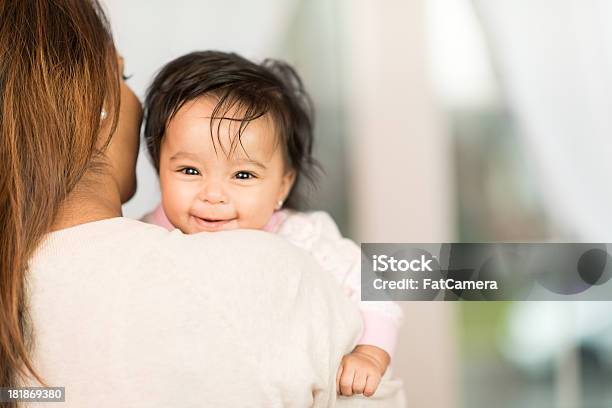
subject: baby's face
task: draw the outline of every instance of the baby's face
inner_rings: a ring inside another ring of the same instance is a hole
[[[238,144],[228,158],[230,147],[235,140],[240,121],[223,120],[219,129],[219,141],[216,133],[218,121],[214,121],[214,144],[210,132],[210,117],[215,105],[214,101],[208,98],[201,98],[184,105],[168,124],[161,148],[160,161],[160,179],[163,209],[172,224],[186,233],[228,230],[241,228],[260,229],[265,226],[280,201],[286,198],[294,180],[293,173],[286,171],[281,146],[277,143],[274,127],[267,115],[249,123],[241,136],[242,147]]]

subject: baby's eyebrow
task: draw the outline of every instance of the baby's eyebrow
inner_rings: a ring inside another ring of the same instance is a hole
[[[182,158],[186,158],[194,160],[196,160],[198,159],[198,155],[195,155],[197,154],[186,152],[180,151],[170,157],[169,161],[177,160]]]
[[[262,163],[256,160],[242,159],[234,159],[233,162],[239,164],[250,164],[263,169],[267,169],[267,167]]]

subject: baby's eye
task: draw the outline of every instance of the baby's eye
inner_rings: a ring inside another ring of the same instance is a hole
[[[198,175],[200,174],[198,170],[192,167],[181,168],[180,172],[187,175]]]
[[[237,179],[243,180],[247,180],[256,178],[256,177],[253,173],[246,171],[240,171],[236,173],[234,177]]]

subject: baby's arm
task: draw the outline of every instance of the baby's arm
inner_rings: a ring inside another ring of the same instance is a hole
[[[354,350],[343,358],[337,374],[337,385],[340,394],[347,396],[355,394],[362,394],[368,397],[374,395],[383,375],[386,371],[395,349],[401,317],[401,310],[397,304],[391,301],[379,302],[361,301],[360,272],[360,257],[359,262],[354,264],[345,281],[346,287],[353,291],[351,298],[357,302],[361,312],[364,330]],[[356,247],[354,243],[350,243]]]
[[[364,330],[354,350],[343,358],[337,374],[338,391],[343,395],[363,394],[367,396],[373,395],[390,362],[397,340],[398,331],[402,315],[401,310],[397,304],[391,301],[377,302],[361,301],[361,250],[354,242],[342,237],[336,225],[329,215],[323,212],[305,213],[286,212],[286,218],[278,233],[312,254],[324,270],[334,275],[350,299],[357,303],[362,316]]]

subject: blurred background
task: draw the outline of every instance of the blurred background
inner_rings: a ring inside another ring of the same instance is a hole
[[[567,242],[612,242],[612,153],[612,24],[612,2],[605,0],[272,0],[247,1],[175,0],[105,0],[119,50],[125,56],[129,83],[141,98],[156,71],[169,60],[194,50],[213,49],[237,52],[251,59],[281,58],[295,65],[316,103],[316,153],[326,172],[312,196],[310,208],[330,211],[345,234],[358,242],[514,242],[544,241]],[[405,321],[394,363],[396,374],[403,378],[410,407],[612,407],[612,309],[608,302],[522,302],[456,303],[404,302]],[[138,218],[159,202],[158,182],[144,149],[138,163],[138,193],[123,209],[126,216]]]

